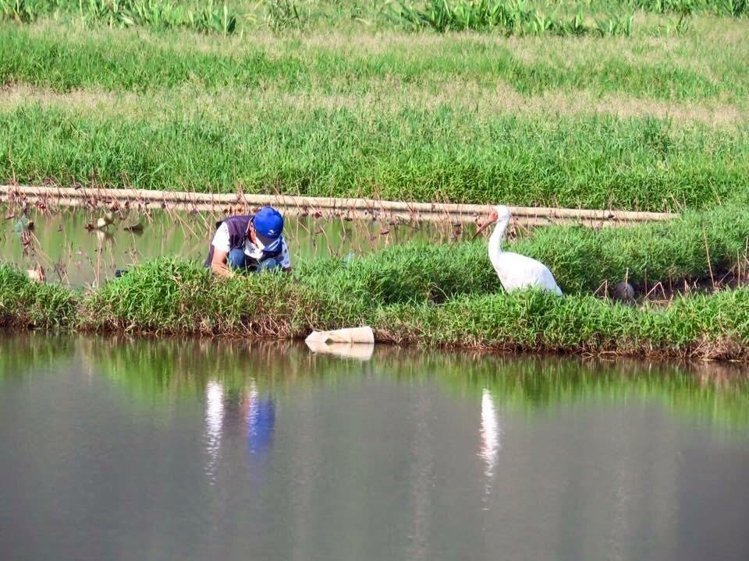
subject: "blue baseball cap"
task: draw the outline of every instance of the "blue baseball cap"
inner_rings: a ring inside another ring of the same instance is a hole
[[[284,224],[284,220],[281,214],[273,207],[265,206],[258,210],[252,218],[256,234],[266,251],[273,251],[278,248]]]

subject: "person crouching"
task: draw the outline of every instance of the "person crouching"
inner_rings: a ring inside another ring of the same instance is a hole
[[[212,240],[205,266],[210,268],[214,274],[226,277],[232,276],[234,271],[245,273],[271,269],[280,267],[284,272],[290,272],[291,264],[287,245],[282,235],[284,220],[281,214],[274,208],[265,205],[253,215],[233,216],[217,223],[217,229]]]

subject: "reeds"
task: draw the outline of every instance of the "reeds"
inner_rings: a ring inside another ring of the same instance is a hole
[[[553,14],[546,14],[539,10],[531,7],[526,0],[428,0],[425,5],[401,1],[394,13],[395,19],[401,21],[404,26],[415,30],[422,29],[430,29],[442,33],[452,31],[494,31],[507,36],[514,35],[537,35],[580,36],[594,33],[601,36],[631,35],[634,17],[633,13],[612,13],[606,16],[600,15],[594,20],[579,11],[573,16],[567,18]]]
[[[191,8],[172,0],[80,0],[76,2],[72,0],[0,0],[0,19],[7,19],[21,23],[30,23],[41,17],[60,12],[77,15],[87,24],[101,24],[111,27],[124,27],[139,26],[161,31],[172,29],[184,29],[206,33],[232,34],[237,28],[237,15],[224,4],[218,6],[212,0]]]
[[[395,6],[387,0],[371,2],[355,0],[344,3],[334,0],[311,2],[300,0],[237,1],[219,6],[212,2],[161,0],[0,0],[0,18],[26,24],[45,17],[80,19],[87,24],[121,27],[139,26],[160,31],[179,28],[202,32],[235,33],[241,20],[243,33],[265,25],[276,32],[316,29],[348,28],[352,26],[444,32],[465,30],[510,35],[550,35],[566,36],[593,35],[631,35],[635,11],[656,14],[678,33],[686,30],[693,15],[703,13],[736,18],[746,16],[747,0],[620,0],[615,2],[567,0],[553,2],[528,0],[400,0]],[[669,19],[673,14],[679,19],[672,23]]]

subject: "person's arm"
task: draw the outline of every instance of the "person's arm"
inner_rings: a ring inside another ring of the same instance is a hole
[[[230,249],[230,241],[228,227],[223,223],[217,230],[212,241],[213,250],[213,254],[210,266],[213,273],[223,277],[231,277],[233,274],[228,265],[228,256]]]
[[[234,275],[228,266],[228,252],[222,251],[214,247],[213,257],[211,263],[211,271],[217,275],[224,277],[231,277]]]

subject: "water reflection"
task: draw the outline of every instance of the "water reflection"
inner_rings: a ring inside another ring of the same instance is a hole
[[[682,365],[621,360],[614,362],[532,357],[509,357],[463,353],[438,353],[378,346],[372,350],[371,360],[364,362],[342,360],[332,355],[312,353],[302,343],[253,343],[224,341],[219,353],[213,340],[134,340],[80,338],[78,347],[97,372],[105,375],[145,402],[182,399],[192,395],[204,395],[208,381],[221,383],[225,393],[247,397],[250,377],[259,390],[282,395],[294,388],[336,384],[357,372],[384,378],[419,380],[432,379],[450,392],[475,395],[482,408],[482,438],[487,464],[499,453],[501,430],[497,414],[498,408],[532,414],[552,407],[579,402],[657,402],[680,415],[691,416],[725,427],[749,427],[749,371],[740,365],[701,363]]]
[[[374,344],[358,343],[328,343],[320,341],[310,341],[308,340],[304,342],[312,352],[324,354],[328,354],[342,358],[348,358],[357,359],[363,361],[367,361],[371,359],[374,352]]]
[[[377,347],[368,363],[310,353],[304,345],[261,345],[238,341],[138,341],[79,338],[71,342],[76,356],[70,368],[44,376],[17,376],[0,393],[0,557],[122,559],[427,559],[436,561],[458,559],[699,559],[744,560],[749,549],[743,531],[749,518],[749,495],[743,482],[749,460],[746,377],[737,369],[721,369],[711,375],[701,366],[611,363],[406,351]]]
[[[217,218],[223,214],[195,213],[176,211],[139,210],[120,208],[114,215],[114,223],[102,229],[94,227],[104,210],[67,210],[51,214],[29,209],[29,218],[34,224],[33,233],[25,229],[13,232],[14,220],[6,220],[0,230],[0,252],[6,260],[26,270],[41,265],[49,272],[47,280],[77,286],[97,285],[114,277],[115,270],[130,267],[141,262],[163,256],[181,256],[203,262]],[[315,256],[333,256],[341,259],[410,240],[445,241],[469,237],[476,228],[463,228],[456,237],[450,223],[424,223],[420,224],[396,223],[385,225],[377,221],[347,220],[340,218],[319,219],[308,217],[288,217],[284,230],[294,262]],[[17,209],[5,209],[9,216],[21,212]]]
[[[482,392],[481,407],[481,429],[480,429],[482,445],[479,455],[485,461],[485,469],[484,474],[487,479],[491,479],[498,459],[499,451],[501,446],[500,441],[500,429],[497,415],[492,396],[488,389],[484,388]]]
[[[270,451],[276,416],[274,400],[270,394],[263,394],[259,391],[256,381],[251,379],[236,402],[232,396],[227,396],[222,383],[214,380],[207,381],[205,388],[205,409],[204,440],[207,459],[205,472],[211,485],[216,483],[217,470],[222,456],[222,445],[225,431],[244,435],[244,441],[247,451],[248,466],[252,475],[258,480],[263,469],[263,459]],[[238,405],[242,414],[235,414],[234,409]]]
[[[245,411],[245,416],[247,431],[247,440],[249,453],[254,456],[258,456],[267,453],[270,448],[275,422],[275,403],[270,395],[262,396],[258,390],[256,383],[252,381],[246,400]]]
[[[209,381],[206,385],[205,437],[206,449],[208,460],[206,467],[206,473],[211,483],[215,483],[215,475],[216,465],[219,459],[222,431],[224,412],[224,394],[223,389],[220,383],[213,381]]]
[[[68,337],[44,333],[5,334],[0,329],[0,388],[7,381],[24,378],[23,376],[47,372],[55,367],[62,367],[71,361],[75,351],[75,340]]]

